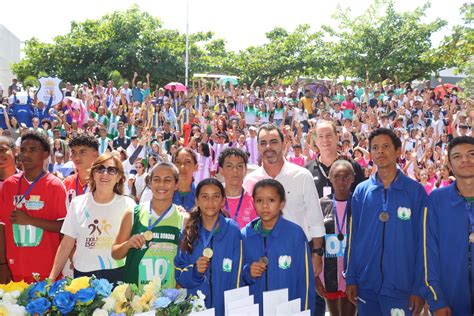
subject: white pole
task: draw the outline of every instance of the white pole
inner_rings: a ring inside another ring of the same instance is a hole
[[[189,64],[188,66],[189,60],[189,39],[188,41],[189,33],[189,0],[186,0],[186,7],[187,11],[186,20],[186,44],[185,63],[185,86],[188,86],[188,80]]]

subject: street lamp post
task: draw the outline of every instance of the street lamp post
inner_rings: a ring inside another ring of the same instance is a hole
[[[186,0],[186,43],[185,62],[185,85],[187,88],[188,84],[189,62],[189,0]]]

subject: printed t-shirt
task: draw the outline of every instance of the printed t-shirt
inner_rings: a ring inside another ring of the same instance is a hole
[[[125,260],[114,260],[111,255],[111,248],[119,231],[122,219],[126,211],[132,211],[136,204],[131,198],[115,194],[111,202],[102,204],[95,201],[91,192],[74,198],[69,207],[67,215],[62,227],[61,233],[70,237],[76,239],[76,249],[73,260],[76,271],[85,272],[119,268],[125,265]]]
[[[147,241],[141,249],[130,249],[127,255],[124,274],[124,281],[127,283],[135,283],[141,288],[150,281],[159,276],[162,281],[162,288],[176,288],[174,258],[176,256],[178,249],[180,235],[184,224],[185,213],[178,211],[177,206],[173,204],[171,209],[156,227],[152,228],[153,236],[152,241]],[[150,202],[146,202],[136,206],[133,215],[133,223],[131,235],[141,234],[148,230],[148,223],[150,206]],[[152,225],[158,218],[154,212],[152,212]]]
[[[15,208],[25,212],[30,216],[47,220],[62,220],[66,215],[66,192],[63,183],[49,172],[43,175],[33,187],[26,197],[20,201],[23,194],[27,191],[30,184],[21,173],[12,176],[4,181],[0,201],[2,208],[0,215],[0,224],[4,224],[6,243],[6,258],[14,281],[20,281],[33,282],[32,273],[38,273],[41,279],[47,278],[53,265],[56,252],[60,242],[60,234],[46,231],[38,227],[30,225],[17,225],[10,222],[10,214]],[[18,204],[17,208],[14,203]],[[34,265],[32,261],[34,257]]]

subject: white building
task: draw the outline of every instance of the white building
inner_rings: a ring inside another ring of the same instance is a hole
[[[6,96],[8,92],[8,87],[11,83],[12,79],[14,76],[10,69],[11,65],[20,61],[20,40],[3,25],[0,24],[0,83],[3,85],[4,89],[3,95]]]

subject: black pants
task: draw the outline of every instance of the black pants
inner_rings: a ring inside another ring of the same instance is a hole
[[[82,272],[75,269],[74,270],[74,278],[76,278],[84,276],[90,277],[94,275],[95,277],[99,279],[103,278],[108,280],[111,283],[115,283],[116,285],[118,281],[123,281],[123,275],[124,269],[122,266],[121,268],[111,269],[99,270],[87,272]]]

